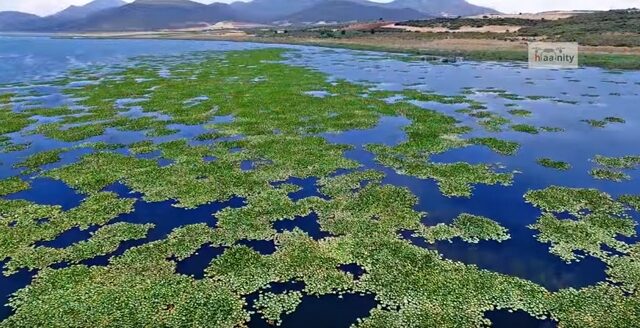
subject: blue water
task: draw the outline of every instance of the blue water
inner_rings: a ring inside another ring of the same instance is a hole
[[[490,109],[518,123],[564,128],[564,132],[532,135],[510,131],[490,134],[480,127],[475,120],[455,111],[465,106],[415,102],[418,106],[443,112],[474,128],[467,137],[490,136],[519,142],[522,146],[515,156],[502,156],[479,145],[457,149],[431,157],[433,161],[445,163],[461,161],[500,164],[510,171],[517,171],[513,186],[475,186],[473,198],[444,198],[434,181],[405,176],[379,164],[364,146],[371,143],[397,145],[407,139],[404,129],[410,123],[405,117],[384,117],[371,129],[321,135],[330,142],[354,146],[345,156],[362,164],[361,169],[375,169],[386,173],[383,183],[406,187],[420,199],[415,210],[427,212],[424,224],[448,223],[461,213],[483,215],[498,221],[509,230],[512,238],[502,243],[486,242],[471,245],[458,240],[430,245],[405,230],[398,234],[417,246],[438,250],[444,257],[490,270],[531,280],[551,290],[592,285],[605,279],[605,264],[590,256],[577,263],[567,264],[548,252],[548,245],[539,243],[527,225],[534,223],[541,212],[524,202],[523,196],[528,190],[545,188],[550,185],[599,189],[615,196],[640,193],[640,173],[628,170],[632,180],[619,183],[595,180],[587,172],[595,166],[589,160],[597,154],[615,156],[640,154],[640,113],[637,105],[640,98],[640,71],[611,74],[604,69],[590,68],[567,71],[528,70],[523,64],[463,62],[451,65],[436,65],[398,61],[379,53],[287,46],[298,51],[287,59],[288,63],[312,68],[328,74],[330,80],[344,79],[358,83],[366,83],[376,89],[397,91],[410,88],[454,95],[467,88],[479,90],[493,87],[526,96],[539,96],[579,102],[575,104],[558,103],[548,99],[508,101],[490,93],[475,94],[471,97],[487,104]],[[16,110],[37,106],[73,105],[73,101],[60,93],[61,88],[47,85],[47,81],[62,77],[69,69],[100,66],[106,70],[132,65],[134,57],[146,55],[163,56],[206,50],[238,50],[270,46],[249,43],[148,40],[62,40],[38,37],[0,37],[0,85],[0,91],[35,91],[39,96],[24,96],[15,106]],[[136,199],[135,211],[109,222],[154,223],[147,239],[124,242],[114,253],[83,261],[86,265],[107,265],[110,258],[132,247],[163,238],[174,228],[193,223],[216,225],[215,213],[225,207],[244,207],[245,201],[239,198],[191,209],[176,208],[173,201],[149,203],[123,185],[115,184],[106,189],[124,197]],[[29,142],[33,145],[24,151],[0,155],[0,178],[19,175],[32,184],[32,189],[6,197],[10,199],[25,199],[41,204],[58,205],[67,210],[79,205],[83,197],[61,182],[25,174],[12,166],[31,154],[50,149],[68,148],[61,161],[44,167],[49,169],[73,163],[92,150],[38,136],[13,134],[12,138],[15,143]],[[306,296],[297,311],[284,317],[283,327],[346,327],[367,314],[376,304],[373,296],[346,295],[315,297]],[[208,263],[224,252],[224,248],[205,245],[193,257],[177,262],[177,272],[202,280]],[[550,327],[553,323],[532,318],[521,312],[494,311],[487,314],[497,327]],[[278,232],[301,229],[317,240],[330,236],[321,229],[313,212],[307,216],[273,223]],[[0,303],[5,304],[10,294],[29,284],[35,272],[21,272],[9,277],[0,277]],[[291,183],[301,189],[288,195],[293,201],[315,196],[327,198],[318,191],[317,178],[294,178],[272,184]],[[143,132],[125,132],[109,128],[104,135],[86,140],[128,144],[148,139]],[[74,229],[43,245],[60,248],[87,239],[97,227],[85,230]],[[153,138],[153,142],[164,142],[179,138],[191,138],[208,131],[201,126],[170,126],[180,131],[175,135]],[[541,156],[569,162],[573,169],[561,172],[539,166],[536,161]],[[601,119],[608,116],[624,117],[626,124],[612,124],[603,129],[594,129],[580,119]],[[272,241],[243,240],[238,242],[264,254],[272,254],[277,248]],[[507,115],[510,102],[531,111],[531,117],[519,118]],[[132,100],[121,100],[120,104],[130,110],[125,115],[144,115]],[[339,268],[358,277],[365,272],[353,263]],[[140,156],[157,159],[161,165],[171,165],[171,161],[160,157],[157,152]],[[267,322],[254,315],[250,326],[266,326]],[[258,163],[247,161],[242,164],[243,170],[253,170]],[[231,122],[233,116],[217,117],[212,123]],[[0,320],[11,314],[10,308],[4,307],[0,309]],[[308,90],[314,96],[331,96],[314,90]]]
[[[230,42],[214,43],[201,41],[137,40],[89,40],[57,39],[37,36],[26,37],[0,36],[0,83],[17,82],[30,82],[58,77],[69,69],[82,68],[93,65],[121,64],[131,57],[151,55],[155,56],[176,55],[193,51],[216,50],[222,48],[226,50],[239,50],[256,48],[257,45]]]
[[[203,279],[205,275],[205,270],[213,260],[224,253],[227,248],[225,247],[215,247],[209,244],[206,244],[196,251],[195,255],[183,260],[177,262],[176,268],[176,272],[182,274],[198,279]]]

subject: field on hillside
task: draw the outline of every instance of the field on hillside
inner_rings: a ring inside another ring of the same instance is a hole
[[[418,21],[409,21],[395,24],[399,26],[446,29],[442,31],[456,32],[460,30],[490,26],[509,26],[513,28],[502,31],[512,38],[533,37],[550,41],[577,42],[582,45],[597,46],[640,46],[640,10],[631,9],[629,10],[616,10],[604,12],[580,13],[566,18],[550,20],[544,19],[509,17],[465,18],[451,19],[447,18]]]

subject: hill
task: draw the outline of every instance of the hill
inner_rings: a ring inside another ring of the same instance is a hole
[[[401,9],[387,8],[379,6],[338,0],[324,1],[314,6],[289,16],[283,17],[282,20],[293,22],[307,22],[330,21],[344,22],[355,21],[372,21],[381,19],[386,20],[404,20],[411,19],[426,18],[427,15],[412,9],[405,8]]]
[[[410,8],[427,14],[431,16],[468,16],[486,14],[493,14],[498,13],[495,9],[488,8],[474,5],[464,0],[448,0],[444,1],[440,0],[396,0],[386,5],[388,8]]]
[[[568,18],[551,21],[544,21],[519,31],[522,36],[544,37],[554,41],[567,41],[578,42],[585,45],[635,46],[640,46],[640,10],[636,9],[629,9],[625,10],[613,10],[609,11],[578,14]]]
[[[120,0],[95,0],[83,6],[78,6],[72,5],[64,10],[57,13],[48,17],[61,20],[68,20],[84,18],[100,11],[108,9],[120,7],[127,4],[127,2]]]
[[[250,2],[235,2],[231,4],[231,7],[239,13],[240,13],[243,18],[250,21],[265,22],[270,22],[296,13],[314,6],[324,1],[325,0],[298,0],[294,1],[288,0],[254,0]]]
[[[76,21],[84,19],[94,14],[110,9],[119,7],[128,4],[121,0],[95,0],[83,6],[70,6],[63,10],[55,14],[40,18],[36,20],[21,24],[17,28],[24,31],[41,31],[50,32],[62,30],[68,25]]]
[[[259,23],[271,23],[275,21],[307,22],[328,21],[346,22],[351,21],[373,21],[382,18],[389,20],[402,20],[423,19],[427,17],[446,15],[464,15],[496,12],[489,9],[472,5],[464,0],[396,0],[391,3],[385,4],[363,0],[254,0],[250,2],[238,2],[230,4],[216,3],[208,5],[188,0],[137,0],[129,4],[121,0],[95,0],[85,6],[71,6],[56,14],[43,18],[33,15],[11,12],[3,13],[3,18],[0,22],[0,30],[7,31],[51,32],[130,31],[140,31],[188,27],[230,20]]]
[[[214,23],[227,20],[234,20],[236,15],[229,5],[216,3],[208,5],[186,0],[138,0],[132,3],[116,8],[105,10],[81,20],[66,25],[61,28],[65,30],[88,31],[137,31],[187,27],[201,23]]]
[[[38,21],[42,18],[39,16],[20,12],[10,11],[0,12],[0,31],[14,31],[19,30],[23,27]]]
[[[441,18],[426,20],[411,20],[394,24],[398,26],[424,28],[424,32],[438,32],[441,28],[450,31],[469,31],[468,27],[476,28],[496,26],[505,26],[509,27],[505,33],[499,37],[514,40],[526,40],[530,39],[565,42],[577,42],[582,45],[591,46],[620,46],[636,47],[640,46],[640,9],[627,9],[596,12],[589,12],[581,11],[560,13],[556,15],[554,19],[550,19],[534,15],[500,16],[492,15],[484,16],[487,18]],[[495,35],[490,35],[486,38],[498,37]],[[420,29],[408,29],[415,31]],[[473,37],[481,37],[477,35]]]

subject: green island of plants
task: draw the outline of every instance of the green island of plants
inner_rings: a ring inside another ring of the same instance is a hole
[[[503,155],[514,155],[518,150],[520,146],[518,143],[514,142],[507,141],[495,138],[475,138],[470,140],[470,142],[476,144],[480,145],[484,145],[497,152]]]
[[[597,168],[589,171],[590,175],[599,180],[608,180],[616,182],[620,182],[631,179],[631,177],[625,173],[605,168]]]
[[[609,123],[615,123],[622,124],[627,122],[623,119],[618,117],[607,117],[601,120],[593,119],[585,119],[581,121],[584,122],[595,128],[602,128],[606,127]]]
[[[22,191],[30,189],[30,184],[26,182],[18,177],[11,177],[11,178],[0,180],[0,196],[5,196]]]
[[[636,211],[640,211],[640,196],[638,195],[624,195],[619,198],[619,201],[630,206],[636,210]]]
[[[544,167],[551,168],[564,171],[571,169],[571,165],[569,163],[561,161],[556,161],[549,158],[541,158],[537,160],[538,164]]]
[[[14,143],[11,139],[11,138],[5,135],[4,136],[0,136],[0,153],[8,153],[22,151],[27,149],[32,145],[29,143]]]
[[[618,182],[626,181],[632,179],[629,175],[620,170],[632,170],[640,166],[640,156],[607,157],[600,155],[596,155],[592,161],[601,167],[598,167],[593,169],[588,173],[596,179],[603,180],[608,180]]]
[[[537,128],[534,126],[526,124],[517,124],[511,126],[512,130],[519,132],[531,134],[538,134],[539,132],[538,128]]]
[[[278,294],[270,293],[271,292],[261,294],[254,304],[258,310],[268,322],[277,325],[281,325],[281,316],[285,314],[293,313],[302,300],[302,293],[295,291]]]
[[[440,224],[432,227],[421,227],[416,235],[424,238],[429,242],[433,243],[439,240],[450,240],[456,237],[460,237],[463,241],[471,243],[477,243],[482,240],[492,240],[500,242],[509,239],[509,235],[506,229],[502,227],[496,222],[490,219],[478,216],[467,214],[462,214],[455,219],[451,225]]]
[[[631,237],[635,235],[636,222],[627,213],[627,205],[614,200],[607,194],[594,189],[574,189],[554,186],[543,190],[531,191],[525,195],[525,200],[543,211],[538,221],[529,227],[540,232],[537,237],[540,242],[551,244],[551,252],[559,256],[564,260],[569,262],[584,257],[576,252],[580,251],[599,258],[606,262],[611,255],[600,246],[605,245],[617,251],[625,254],[629,252],[631,246],[615,238],[619,236]],[[569,213],[574,219],[559,219],[556,214],[565,212]]]
[[[523,117],[528,117],[532,114],[531,111],[523,109],[513,109],[508,111],[511,115]]]
[[[56,150],[44,151],[40,152],[33,155],[19,163],[14,166],[17,168],[26,168],[30,172],[36,171],[43,165],[55,163],[61,160],[60,155],[66,151],[65,149],[54,149]]]
[[[640,156],[633,156],[611,157],[607,157],[600,155],[596,155],[593,161],[599,165],[611,169],[633,169],[640,166]]]

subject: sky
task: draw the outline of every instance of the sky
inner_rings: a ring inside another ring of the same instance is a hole
[[[514,0],[467,0],[471,3],[478,5],[491,7],[505,13],[536,12],[552,10],[573,10],[577,9],[592,10],[604,10],[620,8],[628,8],[635,7],[640,8],[640,0],[532,0],[528,1]],[[83,5],[91,0],[0,0],[0,11],[12,10],[32,13],[40,15],[46,15],[54,13],[63,9],[71,5]],[[214,2],[212,0],[197,0],[195,1],[206,3]],[[392,0],[372,0],[378,2],[388,2]],[[217,2],[231,2],[234,0],[219,0]],[[433,0],[436,1],[448,1],[446,0]]]

